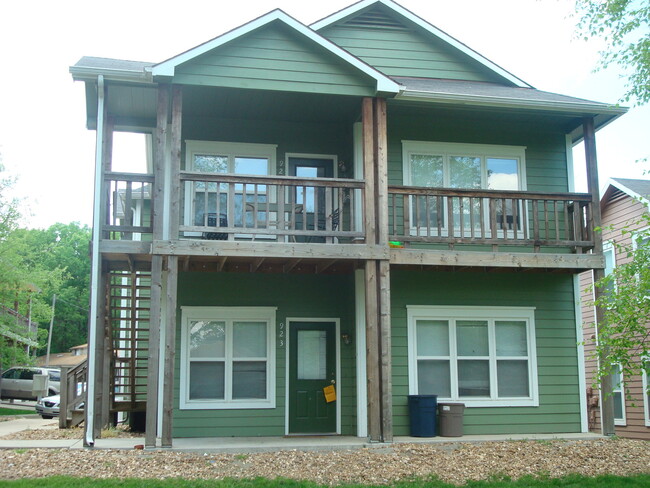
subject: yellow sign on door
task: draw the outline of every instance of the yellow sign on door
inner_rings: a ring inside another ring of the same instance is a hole
[[[328,386],[323,388],[324,395],[327,403],[331,402],[336,401],[336,391],[334,385],[330,385]]]

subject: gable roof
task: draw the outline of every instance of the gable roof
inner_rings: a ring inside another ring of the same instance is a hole
[[[401,18],[418,27],[422,30],[454,48],[485,67],[497,75],[501,78],[506,80],[517,87],[526,88],[532,88],[532,86],[517,77],[486,58],[453,37],[424,20],[405,8],[391,0],[362,0],[310,25],[313,30],[318,31],[354,15],[360,13],[364,10],[379,4],[385,6]]]
[[[613,191],[617,190],[621,191],[631,197],[640,201],[646,206],[650,206],[650,180],[615,178],[610,178],[606,184],[605,189],[602,193],[601,202],[601,207],[612,196]]]
[[[277,21],[281,22],[305,38],[325,49],[338,58],[376,81],[376,90],[380,92],[394,94],[398,93],[400,89],[398,84],[391,79],[315,32],[281,10],[276,9],[256,19],[191,49],[155,65],[151,68],[153,77],[174,77],[176,67],[242,36],[252,32],[272,22]]]

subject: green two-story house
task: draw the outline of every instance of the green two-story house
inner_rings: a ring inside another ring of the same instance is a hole
[[[576,315],[577,273],[603,267],[602,245],[594,231],[599,222],[595,132],[625,112],[620,107],[539,91],[391,0],[363,0],[307,27],[278,9],[161,63],[150,63],[86,57],[70,68],[74,79],[85,82],[88,128],[97,132],[87,444],[120,410],[145,419],[147,446],[171,446],[174,438],[335,434],[385,441],[409,434],[408,395],[436,394],[439,401],[465,403],[464,429],[467,434],[562,433],[587,431],[579,324]],[[120,131],[149,134],[150,161],[147,173],[115,173],[111,161],[113,134]],[[572,146],[584,140],[590,193],[574,193]]]

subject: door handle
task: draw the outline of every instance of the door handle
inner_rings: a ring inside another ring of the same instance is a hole
[[[332,379],[331,382],[331,384],[335,384],[336,382],[336,380]]]

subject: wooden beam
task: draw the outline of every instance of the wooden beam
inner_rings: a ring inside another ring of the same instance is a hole
[[[117,241],[105,239],[100,241],[99,249],[102,254],[127,254],[131,255],[140,254],[151,254],[152,250],[152,242],[132,241]]]
[[[364,226],[365,240],[366,244],[377,244],[375,227],[376,223],[375,180],[375,163],[374,159],[375,151],[375,128],[373,104],[373,98],[364,98],[362,104],[362,135],[363,157],[363,177],[365,181],[364,202],[364,213],[365,219]]]
[[[363,259],[389,259],[389,250],[387,246],[347,244],[313,244],[307,245],[299,243],[271,243],[236,241],[181,240],[176,241],[157,240],[153,242],[152,253],[162,255],[197,256],[263,257],[268,258],[326,259],[356,260]]]
[[[316,273],[318,274],[323,272],[330,267],[335,264],[338,260],[336,259],[332,259],[316,265]]]
[[[394,265],[452,266],[488,267],[507,268],[534,268],[586,270],[600,267],[604,265],[604,259],[602,255],[588,254],[582,254],[512,253],[498,252],[500,253],[465,251],[445,251],[402,249],[390,249],[390,263]]]
[[[171,90],[171,98],[172,96],[170,147],[171,154],[170,163],[171,167],[170,176],[170,190],[169,217],[169,231],[171,239],[176,239],[179,235],[181,195],[181,185],[180,181],[181,161],[182,106],[182,87],[179,85],[174,85]]]
[[[284,273],[288,273],[293,269],[299,264],[302,262],[302,259],[294,259],[286,263],[283,267],[283,271]]]
[[[266,258],[262,257],[262,258],[255,259],[253,263],[251,263],[251,271],[252,273],[257,272],[257,271],[263,263],[264,262]]]
[[[370,441],[381,442],[382,438],[381,405],[380,389],[381,385],[381,374],[379,366],[379,318],[377,296],[377,266],[375,261],[366,261],[365,270],[366,325],[367,389],[368,411],[368,433]]]
[[[591,214],[592,222],[592,228],[601,227],[601,214],[596,146],[594,122],[592,118],[585,118],[583,122],[584,143],[587,174],[588,191],[592,197],[592,210]],[[602,378],[600,387],[601,403],[601,429],[603,435],[615,435],[614,408],[613,379],[611,375]],[[602,232],[594,232],[594,254],[603,255]],[[605,321],[604,310],[600,307],[596,307],[596,337],[598,338],[599,330]],[[593,278],[595,283],[605,276],[604,264],[593,270]],[[594,287],[594,299],[597,300],[601,297],[604,290],[598,287]],[[608,349],[605,345],[602,352],[602,358],[608,357]]]
[[[178,265],[178,257],[170,255],[167,259],[166,314],[164,380],[163,378],[162,438],[161,443],[162,447],[172,447],[173,410],[174,394],[175,345],[176,341],[177,301]]]
[[[378,278],[379,328],[379,337],[381,384],[381,408],[382,442],[393,442],[393,434],[392,385],[392,374],[391,317],[390,304],[391,300],[390,293],[390,261],[381,259],[378,263]]]

